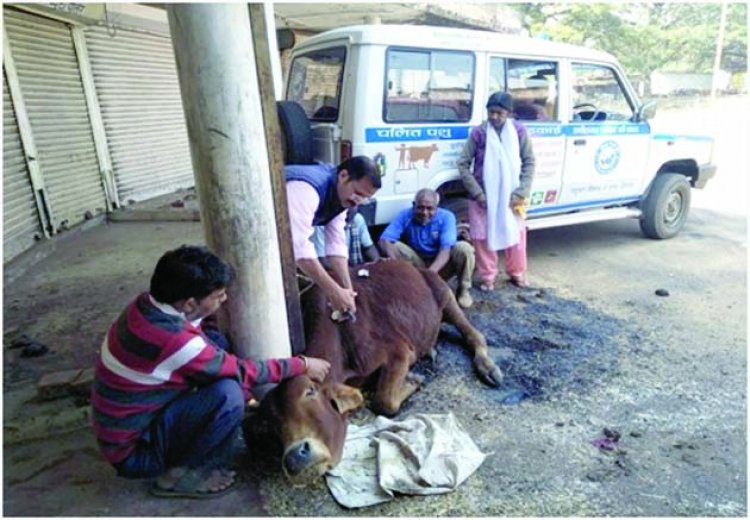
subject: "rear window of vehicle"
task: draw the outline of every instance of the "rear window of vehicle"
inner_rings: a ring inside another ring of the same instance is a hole
[[[327,49],[317,50],[296,57],[292,63],[289,76],[286,99],[300,104],[311,121],[337,121],[339,113],[342,80],[346,54],[346,47],[334,47]]]
[[[473,53],[417,49],[402,49],[392,48],[387,51],[385,96],[383,115],[384,122],[395,123],[441,122],[465,122],[470,120],[474,85],[473,81],[475,61]]]

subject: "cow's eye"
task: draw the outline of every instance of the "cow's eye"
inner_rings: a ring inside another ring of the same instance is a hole
[[[305,393],[305,397],[311,397],[316,395],[317,391],[315,387],[314,386],[310,386],[306,389]]]

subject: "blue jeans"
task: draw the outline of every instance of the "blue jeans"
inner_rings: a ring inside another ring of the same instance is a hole
[[[192,468],[199,467],[227,467],[234,442],[239,431],[244,412],[245,400],[240,384],[232,379],[221,379],[210,384],[187,392],[165,407],[139,440],[133,453],[123,461],[115,465],[119,475],[128,478],[143,478],[159,476],[170,468],[184,466]]]

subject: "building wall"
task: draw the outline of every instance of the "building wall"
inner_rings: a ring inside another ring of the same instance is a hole
[[[51,237],[118,207],[194,185],[189,146],[173,51],[167,25],[151,18],[145,19],[143,27],[123,23],[124,17],[93,25],[82,24],[79,12],[50,19],[48,11],[32,12],[5,5],[3,9],[3,29],[8,41],[3,62],[4,84],[4,215],[4,264],[33,246],[38,240]]]

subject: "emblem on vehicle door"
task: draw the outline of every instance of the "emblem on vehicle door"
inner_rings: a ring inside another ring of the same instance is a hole
[[[615,141],[609,140],[602,143],[597,150],[594,158],[595,168],[599,174],[609,174],[616,168],[619,162],[621,154],[619,145]]]

